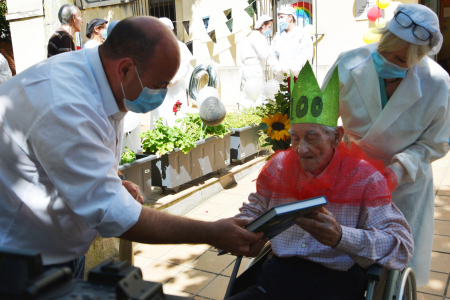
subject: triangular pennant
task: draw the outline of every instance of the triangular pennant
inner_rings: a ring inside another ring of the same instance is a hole
[[[226,24],[231,33],[233,32],[233,19],[230,19],[230,20],[226,22]]]
[[[230,20],[232,16],[232,10],[231,8],[224,11],[225,17],[228,19],[226,20]]]
[[[189,41],[185,43],[187,47],[193,56],[193,41]]]
[[[207,17],[203,17],[203,21],[205,28],[206,32],[208,29],[210,16],[205,16]]]
[[[189,30],[190,24],[189,22],[191,21],[182,21],[182,23],[188,35],[189,35]]]
[[[213,30],[207,34],[209,35],[209,36],[214,43],[218,42],[216,40],[215,30]]]
[[[244,9],[247,13],[253,20],[254,17],[254,10],[252,6],[253,5],[250,5]]]

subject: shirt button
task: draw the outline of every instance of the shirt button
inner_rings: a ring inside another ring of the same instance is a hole
[[[305,248],[306,246],[306,244],[302,244],[302,246],[300,247]]]

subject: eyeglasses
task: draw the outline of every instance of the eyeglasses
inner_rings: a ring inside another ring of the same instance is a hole
[[[412,20],[409,16],[402,12],[397,12],[397,13],[394,17],[398,24],[405,28],[407,28],[413,25],[414,25],[413,32],[414,36],[420,40],[425,41],[430,40],[430,44],[433,36],[427,29],[420,25],[419,25]]]

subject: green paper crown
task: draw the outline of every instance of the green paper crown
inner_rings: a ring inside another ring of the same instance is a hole
[[[292,74],[291,77],[291,96],[290,121],[291,124],[300,123],[312,123],[334,127],[337,126],[339,103],[339,91],[340,93],[339,82],[338,67],[336,67],[323,93],[320,88],[308,60],[302,69],[294,86],[292,83]]]

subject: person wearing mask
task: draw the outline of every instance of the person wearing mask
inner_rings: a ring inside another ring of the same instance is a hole
[[[380,42],[364,46],[340,55],[325,79],[324,86],[331,76],[331,72],[338,65],[340,84],[340,100],[339,109],[348,142],[354,142],[367,154],[373,158],[382,160],[386,166],[396,174],[397,188],[392,194],[393,203],[399,207],[410,225],[414,239],[415,249],[410,265],[415,271],[418,287],[428,283],[433,239],[434,197],[433,176],[431,163],[444,156],[448,151],[450,131],[450,118],[449,97],[450,79],[448,73],[426,54],[438,54],[443,42],[443,37],[440,31],[438,16],[428,7],[418,4],[405,4],[397,7],[393,18],[388,25],[378,31],[382,34]]]
[[[182,125],[175,122],[178,118],[182,118],[187,111],[187,105],[186,82],[185,80],[190,72],[191,67],[190,62],[193,57],[191,53],[185,44],[177,40],[181,60],[179,69],[168,85],[168,91],[163,103],[157,108],[151,112],[150,121],[150,128],[154,129],[154,122],[163,117],[163,125],[172,127]],[[164,17],[158,19],[172,31],[175,37],[173,22],[169,19]],[[178,101],[182,104],[179,110],[184,113],[173,113],[173,107]]]
[[[81,27],[83,23],[80,10],[75,6],[70,4],[62,5],[58,13],[58,17],[62,25],[50,38],[47,48],[48,53],[48,57],[50,57],[62,53],[73,51],[75,51],[75,45],[73,39],[74,34],[81,31]]]
[[[84,44],[82,48],[92,48],[101,45],[107,37],[107,27],[108,21],[104,20],[105,19],[94,18],[87,24],[86,33],[86,37],[90,40]]]
[[[240,105],[244,107],[249,107],[262,105],[265,98],[263,93],[264,89],[264,85],[266,80],[264,71],[266,67],[266,62],[270,53],[270,49],[266,38],[272,35],[273,19],[266,15],[262,15],[255,24],[254,29],[249,35],[245,41],[241,51],[241,57],[243,65],[240,71],[241,73],[241,98]],[[245,82],[250,79],[255,79],[261,82],[262,91],[259,97],[255,102],[247,97],[244,90]]]
[[[242,228],[249,221],[232,218],[210,222],[199,221],[172,215],[143,206],[136,201],[141,196],[137,185],[119,178],[118,173],[123,137],[123,117],[129,111],[145,114],[159,106],[167,93],[167,88],[180,66],[180,51],[173,33],[155,17],[130,17],[118,23],[106,41],[98,47],[83,49],[54,57],[29,68],[0,85],[1,106],[0,113],[0,197],[0,246],[15,249],[26,249],[41,252],[45,269],[64,266],[69,266],[80,279],[84,276],[84,255],[98,235],[105,237],[115,237],[148,244],[207,243],[235,254],[245,255],[254,247],[260,247],[262,233],[251,233]]]
[[[279,29],[272,42],[272,50],[268,62],[276,76],[277,79],[281,82],[285,78],[284,73],[289,77],[291,71],[296,78],[307,61],[311,62],[313,55],[313,44],[309,33],[301,27],[296,26],[297,15],[294,8],[290,7],[283,7],[278,14],[278,25]]]

